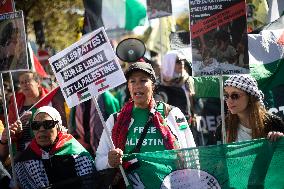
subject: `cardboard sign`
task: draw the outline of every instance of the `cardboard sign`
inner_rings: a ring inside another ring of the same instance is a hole
[[[67,103],[70,108],[79,104],[105,91],[120,85],[126,81],[124,74],[117,60],[112,47],[103,28],[97,30],[90,33],[77,42],[55,55],[48,59],[58,81],[63,94]]]
[[[224,1],[202,0],[190,0],[190,26],[192,46],[192,53],[193,75],[196,76],[221,75],[244,74],[249,73],[248,48],[247,36],[246,31],[247,31],[246,16],[246,5],[244,0],[230,0]]]
[[[23,14],[22,10],[17,12],[13,12],[2,14],[0,16],[0,72],[8,72],[21,71],[28,70],[27,52],[27,48],[25,31]]]

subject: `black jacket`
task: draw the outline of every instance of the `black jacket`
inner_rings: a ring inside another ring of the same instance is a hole
[[[264,121],[264,131],[266,135],[270,132],[273,131],[278,131],[284,133],[284,124],[283,120],[279,117],[275,115],[267,113],[266,115],[266,119]],[[217,127],[217,128],[213,136],[209,142],[208,140],[209,145],[212,145],[217,144],[218,141],[222,142],[222,124],[220,123]]]

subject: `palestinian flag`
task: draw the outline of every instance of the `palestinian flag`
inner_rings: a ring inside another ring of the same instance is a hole
[[[61,132],[59,132],[58,136],[58,140],[48,153],[44,151],[37,144],[34,138],[25,151],[15,159],[15,170],[20,184],[22,188],[45,188],[52,185],[52,188],[60,188],[64,186],[68,188],[81,188],[82,185],[93,185],[94,175],[95,169],[94,160],[84,147],[75,139],[74,139],[72,135]]]
[[[265,139],[261,139],[239,143],[234,143],[230,144],[195,148],[165,151],[149,153],[142,153],[129,155],[125,155],[124,161],[137,158],[140,166],[136,169],[131,171],[128,176],[130,182],[134,188],[158,188],[162,189],[171,188],[180,188],[201,189],[202,188],[223,189],[264,188],[275,189],[284,188],[284,182],[283,178],[284,170],[284,140],[282,137],[279,141],[272,143]]]
[[[131,172],[131,171],[136,169],[140,167],[139,162],[137,158],[134,159],[133,159],[123,162],[123,163],[122,165],[125,170],[127,170],[127,172]]]
[[[38,59],[35,55],[31,47],[30,43],[28,43],[28,55],[29,69],[33,71],[39,73],[37,74],[43,78],[47,78],[49,77],[48,75],[45,71],[43,67]]]
[[[85,88],[77,92],[77,96],[79,100],[80,101],[81,101],[90,97],[91,95],[89,91],[88,87],[85,87]]]
[[[58,110],[59,114],[60,113],[62,120],[62,124],[68,128],[69,119],[68,121],[70,110],[67,105],[63,95],[62,94],[59,86],[58,86],[46,94],[36,103],[28,110],[26,111],[31,111],[34,113],[39,107],[46,106],[51,106]]]
[[[60,132],[58,136],[58,141],[53,147],[50,151],[49,154],[50,156],[55,155],[86,155],[90,158],[92,159],[91,155],[87,152],[87,151],[72,135],[61,132]],[[29,146],[34,153],[39,157],[43,158],[44,154],[43,155],[42,151],[34,139]]]
[[[29,109],[31,109],[35,107],[36,108],[38,108],[44,106],[52,105],[51,102],[53,98],[56,94],[60,88],[59,86],[55,88],[49,92],[42,98]]]
[[[107,29],[118,29],[133,30],[136,26],[143,25],[144,25],[146,17],[146,2],[142,0],[103,0],[102,3],[102,13],[101,15],[104,27]]]
[[[250,61],[250,65],[253,69],[252,75],[257,79],[260,87],[266,91],[272,89],[277,86],[284,84],[283,76],[284,70],[284,29],[277,30],[264,30],[259,34],[249,35]],[[253,48],[255,47],[263,47],[261,48]]]
[[[249,35],[248,43],[249,45],[249,55],[251,71],[251,75],[255,77],[258,83],[259,88],[262,90],[265,96],[265,104],[267,108],[272,108],[269,110],[273,113],[278,113],[278,115],[283,117],[283,113],[280,113],[284,107],[284,98],[283,94],[284,88],[284,80],[283,78],[284,70],[284,17],[283,15],[281,18],[265,27],[259,34],[253,34]]]

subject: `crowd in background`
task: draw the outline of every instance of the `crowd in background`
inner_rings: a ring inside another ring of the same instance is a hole
[[[66,132],[80,143],[90,156],[94,159],[96,158],[96,165],[98,170],[116,167],[122,163],[122,156],[124,148],[128,149],[130,148],[114,136],[112,136],[116,145],[121,147],[109,152],[110,148],[106,141],[106,137],[103,133],[104,128],[98,111],[102,113],[103,119],[113,128],[115,133],[122,129],[121,125],[130,123],[130,115],[133,114],[135,120],[135,114],[141,110],[136,108],[141,106],[139,99],[139,95],[144,95],[144,91],[153,90],[149,95],[150,101],[144,102],[147,106],[155,101],[151,106],[160,106],[158,102],[162,102],[178,108],[178,110],[169,109],[176,116],[181,116],[181,120],[185,121],[188,126],[189,131],[185,139],[179,139],[186,144],[180,143],[178,148],[189,147],[195,146],[198,143],[191,138],[189,143],[187,137],[195,137],[191,135],[197,130],[194,123],[195,111],[195,96],[194,82],[190,64],[182,53],[178,51],[169,51],[161,60],[157,60],[154,56],[141,63],[130,63],[120,62],[126,73],[127,83],[116,88],[99,95],[96,99],[99,105],[99,111],[96,107],[93,100],[86,101],[71,109],[67,107],[60,89],[56,89],[56,82],[53,74],[48,66],[44,66],[48,74],[48,78],[41,78],[36,72],[30,71],[20,72],[14,82],[17,107],[21,119],[17,121],[17,113],[15,107],[11,88],[8,77],[4,74],[4,86],[9,120],[11,138],[14,145],[14,153],[17,157],[17,173],[21,178],[22,172],[28,165],[21,163],[26,161],[26,155],[18,157],[19,154],[27,154],[36,152],[36,144],[40,143],[40,138],[35,138],[37,132],[41,128],[41,125],[36,125],[36,121],[44,120],[46,124],[43,128],[52,128],[60,122],[58,129],[63,125]],[[0,126],[1,142],[0,146],[1,168],[5,168],[11,173],[11,159],[9,159],[9,153],[7,143],[7,133],[6,131],[3,107],[1,105],[0,120],[1,118]],[[278,128],[277,126],[264,131],[256,129],[250,132],[249,136],[244,139],[250,139],[258,137],[265,137],[268,133],[270,138],[274,139],[283,135],[282,121],[278,120],[277,124],[282,126]],[[48,115],[39,118],[35,118],[40,108],[34,106],[37,102],[48,94],[52,90],[56,90],[51,99],[41,104],[42,107],[51,106],[55,109],[55,113],[49,114],[54,110],[41,110]],[[234,132],[227,140],[230,142],[236,141],[237,133],[237,125],[233,125],[230,129]],[[176,149],[175,143],[173,141],[157,148],[158,150],[167,149]],[[242,96],[238,93],[237,97],[232,94],[227,94],[226,98],[226,102],[238,100]],[[220,126],[215,139],[211,144],[221,140]],[[20,180],[21,184],[28,187],[32,179],[30,180]],[[150,119],[164,119],[159,117],[161,113],[155,113]],[[68,135],[60,134],[63,130],[58,130],[57,133],[56,137],[68,137]],[[147,125],[148,114],[152,112],[151,108],[145,114],[145,124]],[[134,85],[142,85],[143,81],[148,86],[140,89]],[[46,166],[51,166],[44,161],[42,162],[34,162],[40,165],[42,163]],[[69,162],[76,161],[71,165],[75,167],[77,159],[71,160],[67,158]],[[96,166],[87,160],[83,158],[87,162],[89,167]],[[2,178],[11,178],[7,171]],[[80,170],[76,169],[76,171],[70,170],[74,174],[80,174]],[[257,104],[262,97],[258,96],[254,100]],[[150,146],[141,151],[152,151]],[[169,118],[174,115],[164,116],[170,124]],[[50,183],[58,181],[48,177]],[[116,137],[126,137],[119,132]],[[46,182],[44,181],[37,186],[45,186]],[[51,124],[50,118],[57,117]],[[233,81],[228,85],[229,80],[226,86],[233,86]],[[244,79],[244,85],[249,85],[249,83]],[[4,184],[10,179],[2,179]],[[256,83],[253,90],[258,91]],[[262,122],[266,118],[257,118]],[[242,124],[250,124],[249,120],[245,119],[247,122]],[[114,187],[121,187],[117,182]],[[90,168],[88,174],[93,172],[92,168]],[[254,95],[253,91],[245,91]],[[156,128],[161,127],[154,122]],[[32,174],[28,173],[25,177],[29,177]],[[134,121],[132,125],[139,124]],[[61,168],[56,163],[56,168]],[[47,171],[47,176],[52,172]],[[270,131],[275,131],[276,133],[269,133]],[[59,142],[55,140],[51,144]],[[44,150],[47,148],[39,146]],[[143,67],[150,64],[150,67]],[[102,133],[104,136],[101,142]],[[57,163],[60,160],[53,160]],[[165,137],[156,135],[155,137]],[[53,153],[57,153],[56,149]],[[234,118],[237,120],[241,118]]]

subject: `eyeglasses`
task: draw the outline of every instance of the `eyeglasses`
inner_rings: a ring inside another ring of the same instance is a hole
[[[228,95],[230,94],[224,94],[224,100],[227,101],[230,97],[231,99],[231,100],[235,101],[239,99],[240,97],[245,95],[245,93],[231,93],[233,94]]]
[[[39,130],[42,125],[43,127],[43,128],[47,130],[47,129],[51,129],[55,127],[55,126],[58,122],[59,121],[50,120],[47,120],[43,121],[35,121],[31,122],[31,126],[30,124],[32,130]]]

